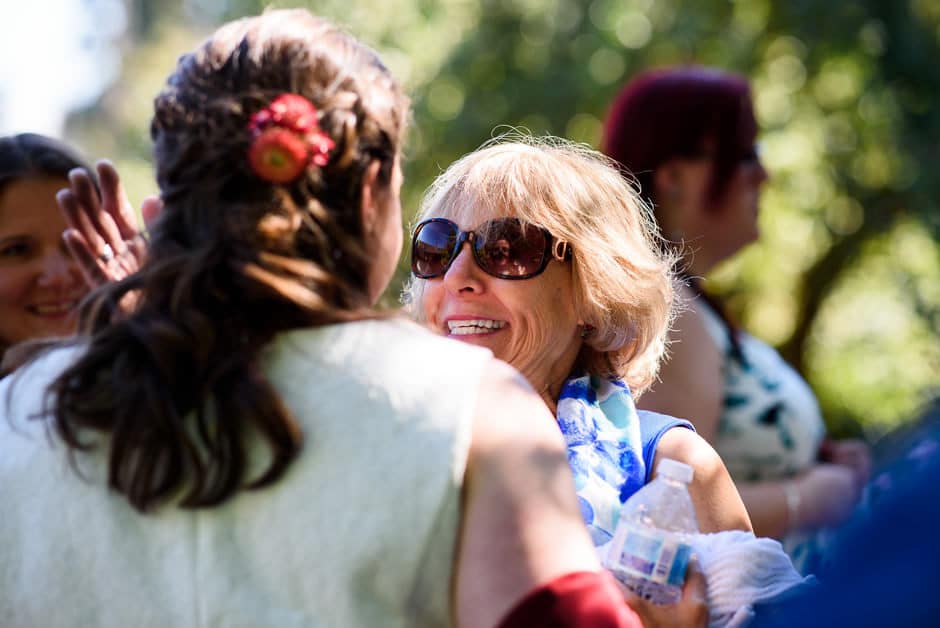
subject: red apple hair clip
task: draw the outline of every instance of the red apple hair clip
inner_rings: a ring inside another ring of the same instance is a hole
[[[311,164],[322,167],[327,165],[335,142],[319,127],[316,107],[306,98],[297,94],[284,93],[278,96],[267,106],[251,115],[248,128],[253,138],[247,155],[252,171],[259,177],[271,183],[280,184],[293,182]]]

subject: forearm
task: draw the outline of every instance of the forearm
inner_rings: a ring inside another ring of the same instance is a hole
[[[738,491],[750,516],[754,531],[757,536],[781,539],[793,528],[792,521],[797,514],[798,505],[794,500],[788,501],[785,484],[791,480],[745,483],[737,484]]]

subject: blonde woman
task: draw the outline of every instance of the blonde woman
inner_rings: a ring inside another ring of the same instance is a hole
[[[610,540],[621,503],[651,478],[658,457],[668,457],[687,462],[696,469],[691,491],[702,532],[751,528],[746,510],[719,456],[684,420],[636,410],[634,401],[655,379],[673,312],[674,300],[673,260],[660,252],[651,218],[632,185],[599,153],[563,140],[511,137],[497,140],[452,164],[434,183],[423,201],[412,240],[412,281],[407,292],[416,315],[435,332],[486,349],[521,370],[553,413],[567,442],[581,509],[596,546],[602,547]]]

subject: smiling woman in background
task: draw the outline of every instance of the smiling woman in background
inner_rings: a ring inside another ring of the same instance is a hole
[[[57,140],[36,134],[25,133],[0,138],[0,359],[11,345],[28,340],[72,334],[75,329],[74,308],[87,291],[87,287],[62,238],[66,223],[56,204],[56,192],[69,184],[69,171],[87,166],[72,148]]]

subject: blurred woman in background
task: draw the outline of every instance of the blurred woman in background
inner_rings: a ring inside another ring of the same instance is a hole
[[[739,328],[726,313],[719,299],[705,292],[704,281],[711,269],[757,239],[760,190],[768,178],[756,148],[757,128],[749,86],[745,78],[718,70],[694,66],[651,70],[636,77],[623,88],[611,106],[604,129],[603,150],[636,179],[651,203],[668,247],[681,257],[678,268],[685,281],[682,292],[689,305],[678,317],[669,345],[671,354],[660,374],[660,379],[642,399],[641,407],[691,419],[698,432],[713,444],[736,482],[758,535],[780,538],[802,571],[814,571],[821,555],[821,538],[813,532],[843,522],[854,508],[870,472],[870,456],[864,442],[827,440],[818,402],[806,382],[771,347]]]
[[[62,237],[67,224],[56,204],[56,192],[69,184],[69,174],[74,168],[85,168],[85,161],[68,145],[52,138],[32,133],[24,133],[0,138],[0,360],[10,346],[26,341],[73,334],[76,325],[75,308],[89,290]],[[91,193],[97,195],[93,179],[87,179]]]

